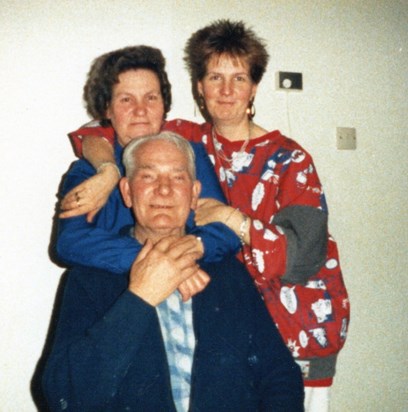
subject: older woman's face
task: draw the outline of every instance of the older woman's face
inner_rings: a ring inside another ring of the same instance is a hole
[[[111,122],[117,134],[119,143],[124,146],[131,140],[145,135],[158,133],[162,126],[164,114],[164,105],[161,93],[159,80],[157,76],[153,71],[145,69],[138,69],[124,72],[119,75],[119,82],[113,86],[112,99],[106,113],[107,117]]]
[[[239,124],[243,121],[247,121],[248,117],[246,112],[250,99],[255,97],[257,86],[251,79],[248,64],[244,61],[239,59],[235,59],[228,55],[222,54],[221,56],[213,55],[208,61],[206,74],[202,80],[198,82],[198,92],[203,95],[208,112],[215,123],[230,125]]]

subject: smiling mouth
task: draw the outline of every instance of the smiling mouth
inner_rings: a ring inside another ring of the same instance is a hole
[[[171,209],[172,207],[173,206],[165,205],[160,205],[152,204],[149,206],[153,209]]]

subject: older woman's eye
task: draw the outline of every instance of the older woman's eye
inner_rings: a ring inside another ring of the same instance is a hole
[[[131,101],[130,97],[126,96],[122,97],[121,97],[119,101],[121,102],[119,103],[129,103]]]
[[[151,94],[147,96],[147,100],[150,101],[157,101],[159,99],[159,95],[155,94]]]

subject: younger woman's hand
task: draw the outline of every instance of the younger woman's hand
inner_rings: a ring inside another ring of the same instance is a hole
[[[241,242],[249,245],[251,240],[250,235],[250,230],[252,222],[251,218],[238,210],[230,206],[228,206],[212,198],[198,199],[197,209],[195,211],[195,223],[198,225],[203,225],[214,222],[221,222],[230,228],[240,238]]]
[[[198,200],[197,208],[195,211],[195,223],[199,226],[214,222],[221,222],[227,224],[228,218],[235,209],[222,203],[212,198],[204,198]]]

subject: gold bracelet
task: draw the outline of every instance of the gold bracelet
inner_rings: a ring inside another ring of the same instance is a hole
[[[243,220],[240,226],[239,230],[240,232],[239,239],[243,247],[245,244],[244,238],[248,227],[249,221],[248,216],[244,214],[243,215]]]

